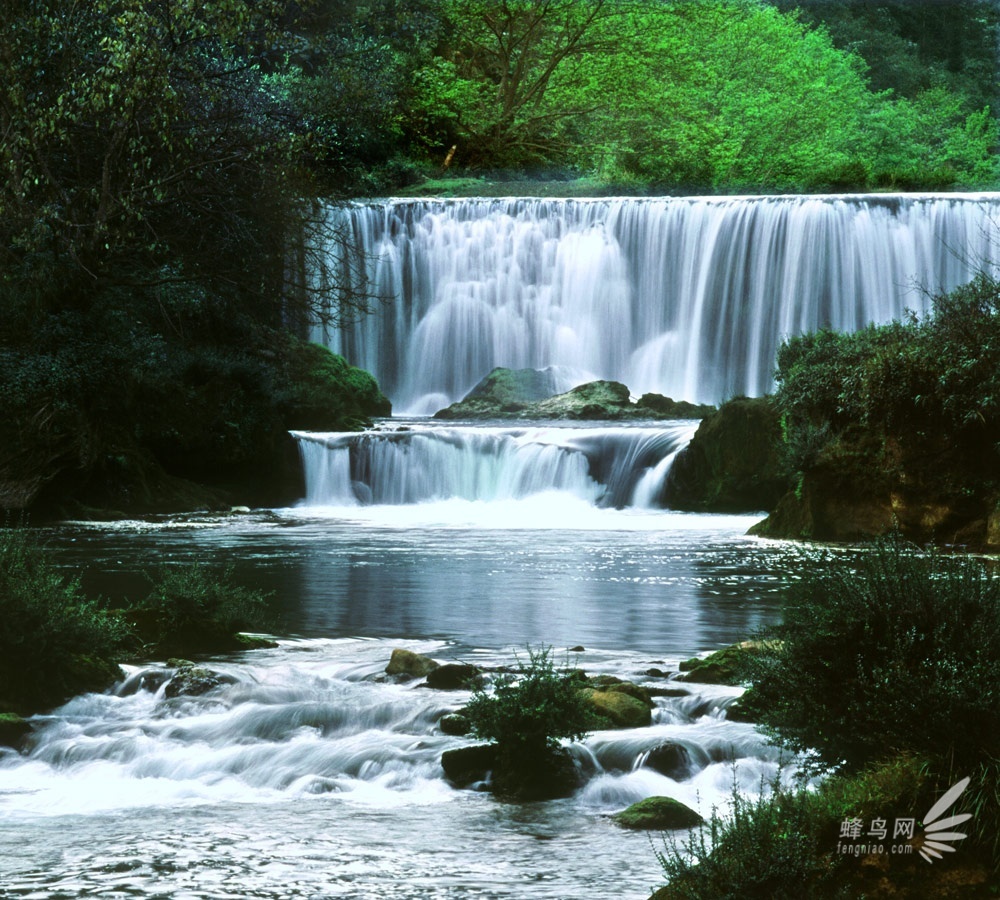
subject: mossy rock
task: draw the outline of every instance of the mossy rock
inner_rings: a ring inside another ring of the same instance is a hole
[[[235,683],[235,678],[192,663],[186,663],[179,667],[166,685],[164,692],[166,698],[175,698],[181,696],[200,696],[224,684]]]
[[[617,728],[636,728],[650,725],[652,720],[650,709],[644,702],[619,691],[603,691],[584,687],[579,693],[606,727]]]
[[[449,419],[505,417],[519,412],[532,403],[549,398],[557,393],[555,372],[552,368],[541,369],[512,369],[497,367],[478,383],[462,400],[435,414],[435,418]]]
[[[290,379],[285,406],[285,419],[289,430],[336,431],[367,425],[373,417],[391,416],[391,403],[381,392],[375,379],[370,373],[349,364],[344,358],[317,344],[299,342],[290,353],[289,375]]]
[[[721,684],[735,686],[743,684],[743,673],[747,656],[760,650],[761,646],[758,642],[746,641],[725,647],[704,658],[691,658],[680,663],[681,674],[677,680],[704,684]]]
[[[438,724],[444,734],[455,736],[464,736],[470,733],[471,729],[471,724],[467,716],[461,713],[453,713],[442,716]]]
[[[396,648],[392,652],[389,662],[385,669],[386,674],[393,676],[401,676],[411,678],[419,678],[426,677],[430,672],[439,667],[439,663],[428,657],[406,649]]]
[[[625,681],[607,686],[604,690],[608,692],[625,694],[635,699],[644,704],[647,708],[651,709],[655,706],[647,689],[634,683]]]
[[[614,821],[622,827],[635,830],[666,830],[689,829],[697,826],[704,821],[702,816],[682,803],[672,798],[659,796],[653,796],[637,802],[613,817]]]
[[[772,509],[788,489],[790,478],[785,461],[779,410],[770,398],[741,398],[726,401],[717,411],[703,419],[689,445],[677,455],[666,480],[663,499],[669,507],[682,510],[713,512],[751,512]]]

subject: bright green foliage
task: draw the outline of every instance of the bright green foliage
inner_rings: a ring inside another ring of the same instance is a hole
[[[273,624],[266,594],[259,590],[244,588],[233,583],[232,570],[228,569],[217,575],[202,565],[196,563],[175,567],[164,567],[160,572],[148,596],[129,610],[129,616],[135,621],[137,634],[145,643],[148,652],[164,655],[208,653],[237,649],[244,646],[237,636],[240,632],[265,630]]]
[[[501,4],[460,2],[443,5],[450,33],[438,56],[418,70],[409,128],[438,154],[455,145],[457,162],[480,165],[566,164],[613,182],[709,189],[836,189],[845,187],[974,184],[995,182],[996,123],[985,111],[972,108],[961,94],[939,85],[905,99],[870,91],[862,58],[835,48],[827,34],[757,0],[694,0],[690,2],[582,3],[523,0]]]
[[[600,33],[597,26],[608,18],[614,5],[604,0],[517,0],[499,3],[482,0],[444,0],[441,10],[451,33],[440,54],[417,72],[417,92],[411,107],[414,123],[432,145],[461,144],[459,161],[495,165],[513,165],[554,160],[568,151],[564,123],[594,109],[590,75],[577,68],[589,55],[610,53],[614,47],[607,33]]]
[[[130,632],[119,615],[107,609],[101,601],[86,598],[78,579],[66,577],[23,530],[4,528],[0,534],[0,702],[28,712],[56,705],[83,691],[105,689],[120,673],[116,665]]]
[[[769,631],[761,653],[748,659],[750,688],[740,705],[783,743],[797,750],[815,750],[821,764],[856,771],[901,752],[913,752],[931,761],[937,773],[970,773],[986,760],[1000,758],[1000,658],[995,649],[1000,641],[1000,577],[980,560],[920,553],[893,537],[860,554],[853,564],[844,559],[804,559],[802,577],[788,589],[783,624]]]
[[[580,685],[568,671],[557,669],[551,660],[551,649],[545,647],[537,650],[528,647],[528,661],[519,676],[503,675],[496,680],[491,691],[484,688],[477,688],[464,711],[474,736],[497,743],[501,752],[516,766],[557,750],[562,739],[581,739],[594,727],[594,717],[580,694]]]

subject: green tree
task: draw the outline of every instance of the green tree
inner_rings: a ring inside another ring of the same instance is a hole
[[[565,155],[566,146],[561,129],[564,123],[594,110],[594,99],[586,89],[567,99],[566,83],[585,89],[588,77],[575,65],[585,56],[611,52],[614,47],[608,34],[596,26],[610,17],[619,21],[617,10],[605,0],[505,0],[499,3],[486,0],[445,0],[441,7],[450,33],[436,58],[417,73],[418,90],[412,114],[434,133],[442,149],[455,144],[459,162],[490,165],[553,161]],[[558,81],[561,103],[550,103],[549,92]]]

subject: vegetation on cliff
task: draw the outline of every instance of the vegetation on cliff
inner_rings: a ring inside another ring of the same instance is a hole
[[[934,297],[927,315],[845,334],[823,331],[791,338],[778,350],[776,403],[781,412],[784,444],[796,485],[757,531],[768,535],[840,540],[868,537],[897,529],[913,539],[982,547],[998,543],[997,506],[1000,494],[1000,281],[985,271],[968,284]]]

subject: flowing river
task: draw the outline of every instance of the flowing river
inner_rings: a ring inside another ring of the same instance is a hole
[[[655,856],[663,839],[622,830],[609,817],[638,799],[667,794],[708,815],[737,789],[752,795],[789,768],[749,725],[728,720],[726,710],[740,689],[673,683],[680,660],[744,639],[779,617],[781,589],[810,563],[802,549],[745,536],[759,516],[694,515],[663,509],[663,481],[694,423],[447,423],[386,421],[365,434],[297,434],[305,472],[305,498],[294,508],[110,524],[69,523],[42,533],[57,562],[109,597],[139,596],[157,568],[194,560],[234,571],[239,582],[271,591],[282,637],[278,647],[208,660],[225,681],[201,697],[166,696],[167,661],[135,667],[111,694],[82,696],[35,721],[27,752],[0,751],[0,898],[179,900],[371,898],[645,898],[664,880]],[[775,348],[787,334],[815,327],[854,328],[927,308],[927,292],[953,287],[996,258],[997,194],[918,197],[728,198],[567,201],[532,200],[390,201],[331,209],[335,239],[301,258],[323,257],[317,279],[359,272],[387,303],[362,321],[314,336],[376,374],[398,409],[420,417],[462,396],[495,365],[551,367],[561,389],[599,376],[692,401],[762,393],[771,387]],[[587,779],[573,797],[548,803],[508,804],[480,791],[455,789],[442,777],[441,753],[468,741],[442,733],[440,716],[460,708],[469,694],[394,682],[383,673],[394,647],[490,668],[540,646],[551,646],[558,662],[660,688],[650,728],[596,733],[570,748]],[[684,765],[654,764],[667,744]]]
[[[566,489],[488,500],[451,499],[404,505],[309,505],[246,515],[60,527],[45,534],[59,562],[84,572],[85,585],[113,596],[141,592],[144,572],[191,559],[234,565],[238,580],[274,591],[285,634],[278,647],[210,660],[231,681],[201,697],[164,697],[164,660],[128,669],[130,677],[111,694],[83,696],[36,721],[30,752],[0,756],[0,896],[24,898],[143,898],[510,897],[646,897],[662,880],[654,852],[663,842],[617,827],[608,817],[647,795],[671,795],[706,813],[725,802],[734,782],[751,794],[778,772],[778,756],[748,725],[726,721],[725,708],[739,689],[691,686],[681,697],[658,697],[651,728],[596,733],[573,749],[588,777],[585,786],[567,800],[519,805],[497,802],[490,794],[453,788],[444,780],[439,755],[468,741],[442,734],[437,720],[462,705],[468,693],[431,691],[416,683],[394,684],[382,674],[394,647],[489,667],[509,664],[527,646],[553,645],[558,661],[660,687],[682,659],[745,637],[776,617],[777,591],[802,562],[792,547],[743,536],[755,516],[706,516],[634,507],[602,508]],[[684,747],[690,766],[669,776],[644,764],[650,751],[668,742]]]

